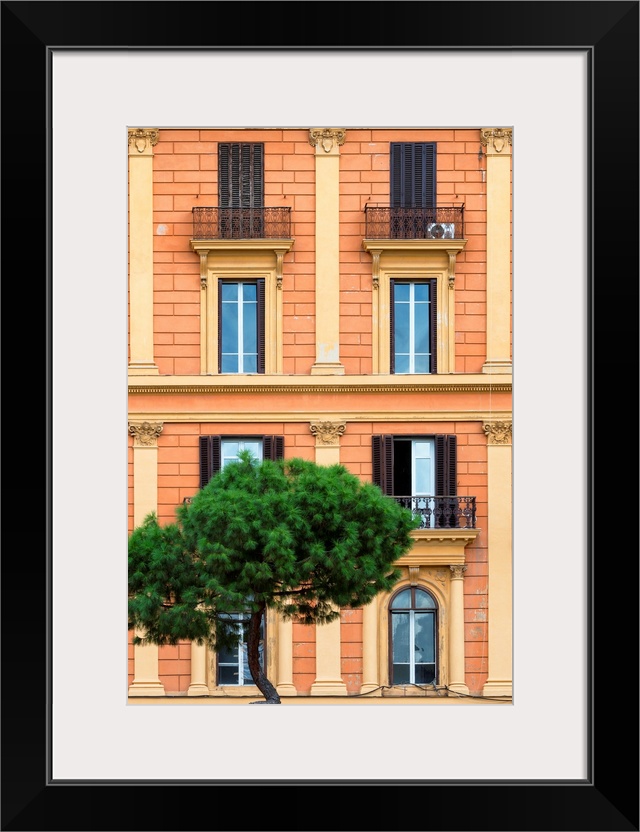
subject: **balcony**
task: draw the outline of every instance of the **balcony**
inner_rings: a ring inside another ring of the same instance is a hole
[[[472,496],[394,496],[395,501],[421,519],[420,529],[476,529],[476,498]]]
[[[370,240],[448,240],[462,240],[464,236],[464,205],[454,206],[443,206],[427,208],[400,208],[367,204],[365,208],[365,239]]]
[[[291,227],[291,207],[235,208],[196,207],[192,209],[193,219],[193,240],[225,240],[290,239]]]

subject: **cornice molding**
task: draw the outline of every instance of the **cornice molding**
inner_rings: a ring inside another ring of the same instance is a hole
[[[245,377],[232,384],[227,379],[215,382],[209,377],[202,381],[169,381],[160,384],[156,375],[150,378],[149,382],[141,383],[139,376],[129,382],[128,389],[129,394],[161,395],[165,394],[192,395],[202,394],[207,395],[244,393],[259,394],[288,393],[300,394],[327,393],[344,393],[348,394],[367,393],[385,394],[414,393],[440,394],[445,393],[512,393],[512,382],[502,379],[498,382],[492,382],[486,377],[476,380],[453,382],[449,381],[437,383],[422,380],[418,381],[395,381],[386,376],[379,381],[368,379],[355,382],[342,377],[328,381],[320,380],[316,383],[298,380],[266,380],[262,383],[247,381]]]

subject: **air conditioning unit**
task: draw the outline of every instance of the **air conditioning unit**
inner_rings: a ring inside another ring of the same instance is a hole
[[[438,239],[455,239],[455,223],[431,223],[427,225],[427,238]]]

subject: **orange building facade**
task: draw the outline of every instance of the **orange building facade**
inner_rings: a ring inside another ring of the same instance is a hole
[[[128,531],[154,511],[162,524],[175,520],[174,511],[244,446],[264,457],[301,457],[322,464],[340,463],[364,481],[372,481],[423,518],[412,548],[399,562],[403,574],[394,590],[361,609],[344,609],[335,623],[314,627],[267,616],[263,656],[267,673],[282,697],[378,698],[413,697],[432,703],[449,697],[512,698],[512,233],[512,133],[510,128],[367,129],[312,127],[295,129],[170,129],[142,127],[128,130],[129,202]],[[174,647],[134,646],[129,633],[128,695],[136,697],[255,697],[260,695],[243,670],[243,654],[221,656],[187,641]]]

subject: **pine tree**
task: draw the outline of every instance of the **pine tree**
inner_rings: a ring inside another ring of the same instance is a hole
[[[363,482],[341,465],[323,466],[301,459],[259,462],[243,452],[239,461],[227,465],[185,505],[176,508],[176,522],[161,526],[153,513],[129,536],[129,629],[142,629],[145,638],[135,637],[135,643],[174,644],[184,639],[207,644],[214,650],[235,646],[246,637],[250,674],[267,703],[280,703],[280,697],[260,662],[260,634],[268,608],[288,619],[321,625],[339,617],[341,607],[359,608],[369,603],[379,592],[391,590],[401,574],[394,564],[411,546],[410,531],[419,524],[408,510],[401,507],[375,485]],[[243,627],[238,627],[238,612],[243,613]]]

